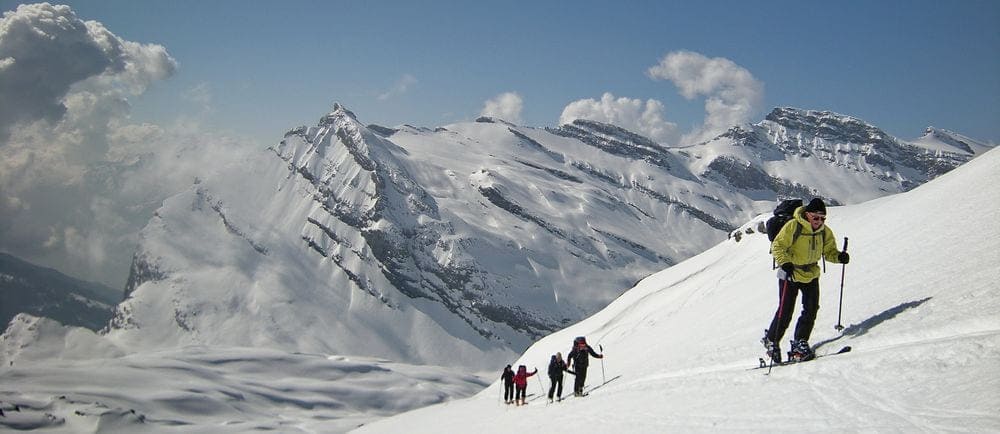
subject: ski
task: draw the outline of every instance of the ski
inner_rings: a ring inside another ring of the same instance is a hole
[[[759,358],[759,366],[747,370],[753,370],[764,369],[774,367],[784,366],[804,363],[824,357],[846,353],[852,351],[852,346],[845,346],[838,350],[839,351],[818,355],[817,355],[812,359],[804,361],[784,361],[780,363],[776,363],[772,364],[766,361],[763,357]]]
[[[585,397],[597,389],[598,389],[609,383],[618,379],[622,376],[618,375],[600,384],[593,386],[589,386],[585,388],[582,395],[577,397]]]

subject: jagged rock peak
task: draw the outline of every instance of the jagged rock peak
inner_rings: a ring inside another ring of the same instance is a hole
[[[579,133],[570,135],[578,135],[582,133],[616,141],[622,143],[663,152],[664,148],[652,140],[648,138],[612,124],[583,119],[575,119],[571,123],[562,125],[554,131],[556,134],[565,135],[570,132],[576,131]]]
[[[497,117],[487,116],[481,116],[474,121],[480,123],[490,123],[503,124],[510,127],[516,127],[517,125]]]
[[[356,115],[338,102],[334,102],[333,108],[331,112],[320,119],[320,125],[330,125],[337,118],[346,116],[356,121],[357,121]]]
[[[855,117],[828,111],[807,110],[788,107],[777,107],[766,116],[766,120],[790,129],[809,133],[815,136],[825,138],[839,138],[858,143],[871,143],[888,139],[889,135],[880,129]]]
[[[767,115],[765,119],[776,123],[795,122],[809,122],[817,125],[825,123],[830,124],[856,124],[874,128],[873,126],[855,117],[841,114],[829,111],[800,109],[791,107],[776,107]]]

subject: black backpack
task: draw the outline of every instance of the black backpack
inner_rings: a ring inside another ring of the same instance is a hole
[[[765,225],[767,234],[769,241],[773,242],[778,233],[787,222],[793,219],[793,212],[799,207],[803,206],[803,201],[800,199],[787,199],[780,202],[773,212],[773,216],[768,219]]]
[[[780,202],[773,212],[773,216],[766,221],[765,226],[769,241],[773,242],[777,235],[787,222],[794,220],[793,212],[799,207],[803,205],[802,199],[787,199]],[[793,242],[801,231],[801,225],[793,237]],[[772,258],[772,269],[775,269],[777,265]]]

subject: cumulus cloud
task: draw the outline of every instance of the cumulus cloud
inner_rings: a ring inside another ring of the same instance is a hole
[[[0,142],[15,124],[43,120],[54,122],[61,120],[67,109],[63,101],[74,85],[89,80],[96,87],[113,88],[133,94],[141,93],[153,81],[165,78],[175,72],[176,63],[162,46],[140,44],[120,39],[98,22],[80,20],[68,6],[56,6],[44,4],[21,5],[14,11],[5,12],[0,24],[0,100],[5,101],[0,107]]]
[[[485,116],[498,118],[516,124],[522,123],[521,113],[523,108],[523,100],[521,96],[514,92],[506,92],[486,101],[483,108],[480,113],[480,116]]]
[[[576,119],[585,119],[612,124],[643,135],[655,141],[662,143],[670,143],[675,142],[677,125],[664,119],[664,106],[661,102],[651,99],[645,101],[623,97],[616,98],[612,93],[604,93],[600,100],[584,99],[572,102],[565,107],[560,117],[559,124],[567,124]]]
[[[377,96],[377,100],[384,101],[407,92],[409,88],[417,83],[418,81],[415,77],[409,74],[404,74],[389,90]]]
[[[646,70],[650,78],[672,81],[683,96],[689,100],[699,97],[706,97],[705,108],[706,116],[703,126],[684,136],[682,142],[695,142],[710,139],[735,125],[747,122],[758,112],[763,99],[764,85],[759,81],[746,69],[725,58],[710,58],[698,53],[687,51],[677,51],[668,54],[656,65]]]
[[[121,286],[125,278],[138,233],[164,198],[189,186],[194,178],[209,173],[212,167],[232,159],[240,145],[235,139],[200,132],[197,124],[171,125],[131,124],[129,98],[143,94],[153,83],[171,77],[179,66],[163,46],[124,41],[96,21],[82,21],[68,6],[20,5],[15,11],[6,12],[0,22],[0,219],[0,250],[88,279]],[[190,97],[208,103],[208,87],[193,90]]]

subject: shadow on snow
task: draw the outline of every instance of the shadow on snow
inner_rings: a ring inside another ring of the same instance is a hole
[[[815,345],[814,350],[836,341],[846,336],[858,337],[867,333],[868,331],[884,322],[892,319],[904,311],[915,308],[930,300],[933,297],[928,297],[919,300],[903,303],[875,315],[858,324],[853,324],[848,327],[838,336],[819,343]]]

